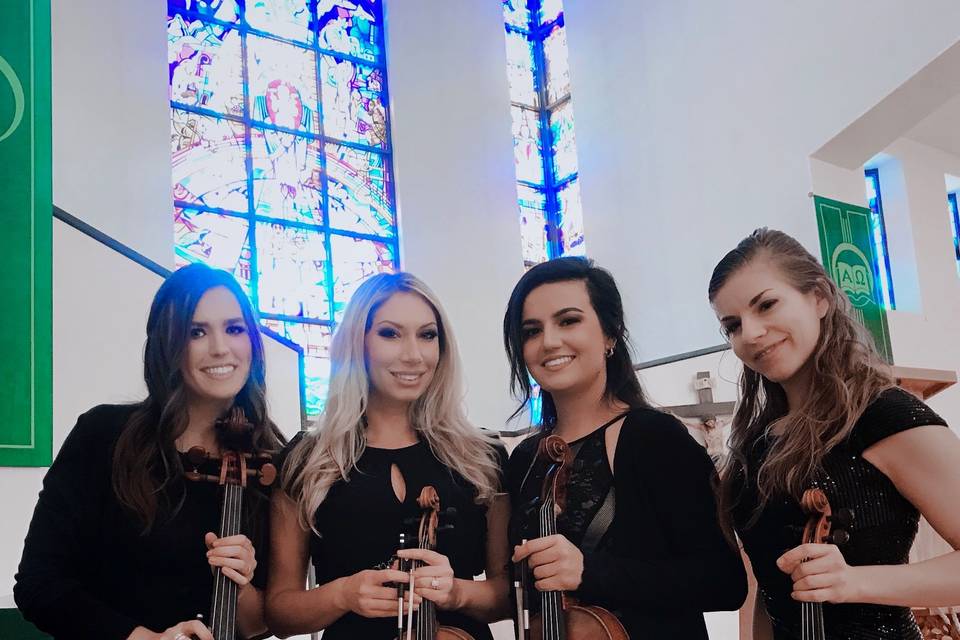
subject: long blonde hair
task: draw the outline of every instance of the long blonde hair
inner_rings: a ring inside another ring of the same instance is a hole
[[[846,296],[836,285],[819,262],[795,239],[780,231],[760,228],[743,240],[716,265],[708,289],[708,297],[712,303],[717,293],[734,273],[756,259],[767,259],[792,286],[802,293],[814,292],[830,304],[827,313],[820,323],[820,337],[811,358],[813,383],[802,404],[789,414],[786,396],[782,387],[744,365],[740,379],[740,399],[732,422],[730,442],[731,453],[722,472],[720,499],[721,518],[727,523],[740,496],[733,493],[751,473],[756,475],[760,498],[749,524],[754,522],[762,507],[773,494],[786,493],[799,498],[819,472],[826,453],[846,439],[867,406],[884,390],[894,385],[889,367],[879,358],[872,338],[863,325],[851,316],[851,306]],[[781,434],[757,470],[748,469],[747,452],[775,426]]]
[[[331,377],[326,405],[315,427],[306,433],[285,462],[282,473],[283,488],[297,503],[301,527],[315,529],[314,514],[336,481],[346,481],[365,450],[366,439],[363,421],[369,397],[370,381],[366,367],[364,341],[377,309],[397,292],[411,292],[420,295],[434,311],[438,326],[440,357],[434,376],[424,394],[410,405],[411,423],[421,439],[426,441],[436,458],[445,466],[458,473],[475,488],[477,503],[488,503],[499,490],[499,469],[493,438],[487,436],[467,420],[463,406],[463,389],[458,349],[448,320],[434,293],[419,279],[408,273],[393,274],[378,274],[367,279],[353,294],[331,343]]]

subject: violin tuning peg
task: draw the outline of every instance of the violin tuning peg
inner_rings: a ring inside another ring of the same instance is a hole
[[[854,523],[854,511],[850,508],[844,508],[836,511],[832,518],[832,522],[834,522],[841,527],[848,527]]]
[[[265,463],[260,469],[258,476],[259,476],[259,481],[262,486],[271,486],[276,479],[277,475],[277,468],[271,463]]]
[[[440,516],[451,520],[456,518],[457,514],[457,509],[454,507],[448,507],[440,512]]]
[[[831,544],[840,545],[846,544],[850,539],[850,535],[846,530],[842,529],[835,529],[830,534],[827,539]]]
[[[198,446],[194,446],[189,449],[187,453],[187,458],[190,463],[196,467],[203,463],[207,458],[206,450],[202,447]]]

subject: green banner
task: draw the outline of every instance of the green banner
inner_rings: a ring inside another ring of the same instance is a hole
[[[871,333],[880,354],[888,363],[892,363],[892,353],[886,313],[882,303],[876,268],[878,264],[873,243],[870,209],[821,197],[814,196],[823,263],[833,279],[847,295],[853,307],[854,314]]]
[[[0,30],[0,182],[4,190],[0,212],[4,243],[4,266],[0,271],[0,300],[4,304],[0,330],[0,466],[46,466],[51,463],[52,379],[52,256],[51,141],[50,0],[5,0]]]

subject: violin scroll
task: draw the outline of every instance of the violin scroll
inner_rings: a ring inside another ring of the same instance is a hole
[[[842,545],[849,541],[850,536],[847,530],[853,521],[853,509],[845,508],[833,512],[826,494],[820,488],[810,488],[805,491],[801,499],[801,507],[808,516],[808,520],[804,528],[802,540],[803,544],[814,543]]]

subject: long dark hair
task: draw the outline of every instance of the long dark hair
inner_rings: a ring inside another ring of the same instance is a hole
[[[236,280],[227,272],[197,263],[180,268],[165,280],[153,299],[146,327],[147,338],[144,353],[144,374],[148,395],[136,408],[122,431],[115,448],[112,471],[113,489],[119,501],[140,519],[145,532],[149,531],[160,516],[173,516],[182,504],[182,491],[169,491],[182,482],[183,467],[174,442],[188,426],[188,402],[181,369],[184,361],[194,312],[201,297],[210,289],[224,286],[238,301],[251,345],[251,363],[248,379],[236,397],[234,405],[243,409],[249,421],[254,424],[253,444],[256,450],[275,451],[283,445],[284,437],[267,415],[265,395],[265,367],[263,343],[252,306]],[[170,499],[180,493],[179,502]]]
[[[838,288],[819,262],[795,239],[780,231],[760,228],[744,239],[715,266],[708,288],[710,303],[732,275],[755,260],[767,259],[786,281],[801,293],[814,292],[830,305],[820,324],[820,337],[811,358],[815,382],[801,405],[788,414],[787,398],[782,386],[744,365],[739,383],[740,398],[731,426],[730,453],[722,473],[720,492],[721,521],[728,524],[748,475],[756,478],[760,499],[748,524],[752,524],[764,504],[775,493],[786,493],[799,498],[820,469],[823,455],[847,437],[868,404],[883,390],[894,385],[889,369],[880,359],[870,335],[851,315],[851,307],[846,295]],[[748,469],[747,452],[779,422],[783,432],[758,469]]]
[[[615,340],[612,355],[606,359],[606,382],[604,397],[609,400],[618,400],[631,408],[650,407],[633,367],[621,296],[613,276],[606,270],[596,266],[592,260],[580,257],[562,257],[536,265],[526,272],[517,283],[510,297],[504,317],[503,326],[504,345],[511,367],[511,391],[521,404],[510,418],[516,417],[525,407],[531,396],[532,389],[523,355],[522,311],[525,300],[533,290],[544,284],[567,281],[581,281],[585,283],[590,301],[606,337]],[[541,390],[543,426],[552,426],[556,420],[556,406],[549,391]]]

